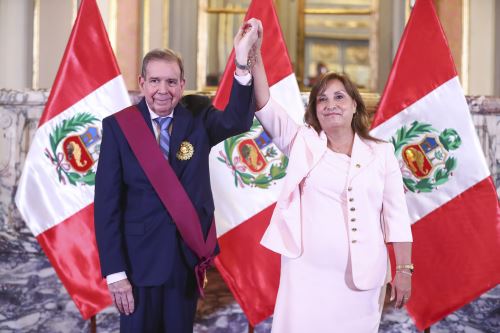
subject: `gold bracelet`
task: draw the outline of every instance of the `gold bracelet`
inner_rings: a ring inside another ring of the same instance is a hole
[[[404,269],[406,269],[410,271],[412,274],[414,271],[414,264],[410,263],[411,264],[397,264],[396,267],[396,271]]]

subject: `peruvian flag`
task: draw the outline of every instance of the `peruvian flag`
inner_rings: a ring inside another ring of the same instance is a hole
[[[402,171],[413,234],[413,261],[415,265],[412,293],[407,309],[418,329],[423,330],[500,283],[500,227],[498,198],[474,127],[445,36],[435,11],[432,0],[417,0],[401,40],[386,87],[373,121],[372,135],[393,143]]]
[[[84,319],[91,317],[111,303],[106,281],[102,279],[94,231],[93,211],[94,181],[101,137],[101,119],[130,105],[130,100],[111,47],[95,0],[82,0],[81,5],[53,86],[26,159],[16,195],[16,204],[24,220],[37,239]]]
[[[268,225],[282,184],[282,179],[286,174],[287,158],[275,147],[258,122],[254,119],[254,124],[249,132],[229,139],[213,148],[210,157],[211,180],[215,203],[215,216],[221,252],[215,261],[216,266],[253,326],[270,316],[273,312],[279,282],[280,266],[280,256],[261,246],[260,241],[264,232]],[[272,0],[255,0],[250,5],[244,20],[254,17],[261,20],[264,28],[264,37],[262,47],[262,55],[269,82],[272,97],[285,108],[297,123],[302,123],[304,109],[299,90]],[[235,68],[233,51],[230,56],[220,85],[213,104],[222,110],[228,101]]]

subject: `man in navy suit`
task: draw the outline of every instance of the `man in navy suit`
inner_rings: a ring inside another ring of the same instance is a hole
[[[96,178],[95,197],[95,229],[103,277],[105,277],[114,303],[120,313],[121,332],[192,332],[198,294],[193,268],[198,259],[182,238],[176,225],[147,177],[116,118],[114,114],[103,120],[103,136]],[[183,93],[185,84],[182,60],[172,50],[153,50],[144,57],[139,84],[144,97],[137,106],[151,132],[162,145],[162,130],[157,119],[169,118],[168,139],[165,156],[192,203],[198,215],[204,237],[213,221],[214,205],[210,186],[209,167],[209,154],[211,147],[227,138],[249,130],[251,126],[255,110],[252,81],[247,61],[258,38],[258,20],[251,19],[241,27],[234,40],[237,67],[228,105],[223,113],[210,105],[199,110],[189,110],[179,103]]]

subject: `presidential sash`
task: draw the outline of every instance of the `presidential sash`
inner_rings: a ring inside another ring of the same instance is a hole
[[[195,274],[200,296],[204,298],[204,289],[207,282],[206,271],[212,263],[216,242],[215,220],[212,220],[206,242],[204,238],[199,217],[193,204],[169,163],[164,157],[156,140],[147,125],[138,107],[134,105],[129,107],[122,111],[115,114],[118,123],[147,177],[166,209],[170,214],[180,233],[182,238],[190,249],[198,256],[199,262],[195,267]]]

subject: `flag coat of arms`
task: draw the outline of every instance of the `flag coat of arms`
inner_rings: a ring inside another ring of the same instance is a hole
[[[106,283],[101,276],[94,231],[93,208],[95,172],[97,166],[101,136],[101,119],[130,105],[130,99],[118,67],[95,0],[83,0],[66,48],[54,83],[27,156],[16,194],[16,204],[24,220],[35,236],[83,317],[87,319],[112,303]]]
[[[413,233],[413,260],[415,267],[412,284],[412,295],[406,308],[419,329],[423,330],[497,285],[500,281],[500,218],[497,194],[481,148],[444,33],[431,0],[417,0],[402,37],[389,78],[373,121],[371,135],[393,143],[401,168]]]
[[[221,253],[215,260],[216,266],[252,325],[264,320],[273,313],[279,281],[280,261],[279,255],[261,246],[260,241],[269,222],[278,196],[281,190],[282,180],[286,175],[287,157],[281,153],[264,131],[258,121],[254,120],[253,126],[249,132],[231,138],[212,148],[210,159],[211,181],[215,204],[215,217]],[[302,124],[304,107],[272,0],[261,0],[250,3],[245,20],[253,17],[262,20],[264,35],[261,51],[273,99],[282,105],[297,123]],[[230,56],[220,85],[215,97],[214,104],[218,109],[223,109],[228,100],[235,67],[233,51]]]

